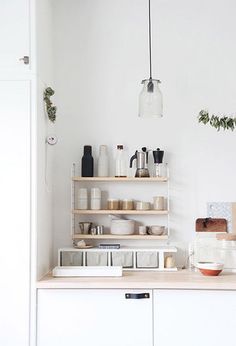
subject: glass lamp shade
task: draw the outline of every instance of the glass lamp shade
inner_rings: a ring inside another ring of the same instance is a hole
[[[143,88],[139,96],[139,117],[148,118],[159,118],[163,116],[163,102],[161,90],[160,91],[159,85],[160,81],[158,80],[150,79],[142,80]],[[154,83],[152,84],[150,86],[150,83]]]

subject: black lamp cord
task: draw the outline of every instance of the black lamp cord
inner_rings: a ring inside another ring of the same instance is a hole
[[[152,44],[151,27],[151,0],[148,0],[149,18],[149,51],[149,67],[150,71],[149,84],[148,82],[147,88],[148,92],[153,92],[154,86],[152,80]]]

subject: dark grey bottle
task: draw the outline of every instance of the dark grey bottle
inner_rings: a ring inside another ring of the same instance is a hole
[[[82,170],[81,168],[82,174],[81,172],[82,177],[93,177],[94,171],[94,161],[92,155],[92,146],[88,145],[87,145],[85,146],[84,147],[84,154],[82,158]]]

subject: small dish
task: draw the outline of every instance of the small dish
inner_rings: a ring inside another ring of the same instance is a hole
[[[196,265],[196,266],[203,275],[208,276],[218,276],[221,272],[222,271],[224,266],[222,263],[210,262],[198,262]]]
[[[79,249],[87,249],[95,247],[92,245],[84,245],[78,246],[74,245],[74,248]]]
[[[163,235],[165,231],[165,226],[153,225],[151,226],[149,226],[148,230],[148,234],[153,235]]]

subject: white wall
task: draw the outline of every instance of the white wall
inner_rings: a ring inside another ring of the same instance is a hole
[[[6,81],[0,80],[0,113],[2,132],[0,141],[1,171],[1,181],[0,185],[1,195],[0,201],[1,215],[1,232],[2,246],[0,256],[1,271],[0,290],[0,345],[16,345],[23,346],[28,344],[29,308],[30,264],[30,155],[30,105],[29,98],[31,87],[30,81]]]
[[[52,10],[50,1],[44,0],[36,1],[36,8],[37,18],[36,22],[37,26],[37,98],[37,232],[37,277],[39,278],[49,271],[52,266],[53,228],[53,202],[52,198],[53,194],[53,156],[55,148],[49,146],[46,142],[47,135],[55,133],[55,126],[49,120],[45,110],[45,105],[43,99],[43,94],[46,87],[50,86],[54,88],[53,83],[52,46]]]
[[[72,161],[80,161],[84,144],[92,144],[97,151],[99,144],[107,144],[113,149],[117,143],[122,143],[128,148],[131,155],[136,148],[146,145],[151,148],[161,147],[165,152],[171,171],[171,217],[172,235],[171,240],[179,243],[188,241],[193,237],[195,218],[206,215],[206,202],[211,201],[235,201],[234,185],[236,164],[234,159],[236,139],[236,134],[229,132],[217,132],[212,128],[198,124],[197,119],[198,112],[205,108],[220,114],[233,114],[236,110],[235,84],[236,76],[236,53],[235,42],[236,24],[235,20],[236,4],[235,0],[153,0],[153,59],[154,77],[161,79],[164,98],[164,118],[159,120],[141,119],[137,117],[138,95],[141,89],[140,80],[148,77],[147,32],[147,0],[55,0],[54,4],[55,8],[54,53],[56,77],[56,90],[59,113],[57,126],[59,139],[56,152],[55,171],[55,216],[54,220],[55,238],[55,251],[58,247],[71,244],[70,237],[70,169]]]

